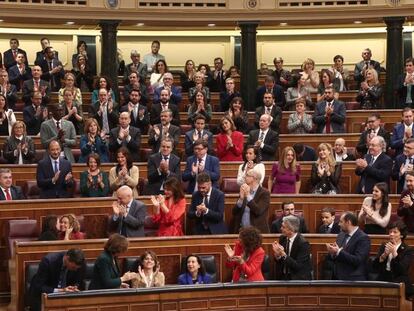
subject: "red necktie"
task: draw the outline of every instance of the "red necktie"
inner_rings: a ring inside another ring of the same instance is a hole
[[[35,80],[35,88],[38,92],[39,88],[39,81],[37,80]]]
[[[9,188],[5,189],[6,196],[6,200],[9,201],[13,200],[12,199],[9,189],[7,189]]]
[[[17,51],[15,50],[12,51],[13,55],[13,58],[16,59],[17,53]]]

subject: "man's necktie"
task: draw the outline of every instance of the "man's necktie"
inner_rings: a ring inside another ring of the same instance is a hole
[[[203,200],[204,205],[207,207],[209,202],[208,194],[207,196],[206,194]]]
[[[168,108],[166,104],[162,104],[162,111],[164,111],[168,109]]]
[[[134,121],[138,120],[137,119],[138,113],[138,105],[134,105],[133,112]]]
[[[262,130],[259,137],[260,142],[261,141],[263,141],[264,137],[264,133]]]
[[[349,234],[345,234],[345,236],[343,242],[341,246],[343,248],[345,248],[349,241],[351,237]]]
[[[54,162],[54,173],[57,173],[59,170],[58,166],[58,162],[56,159]]]
[[[372,166],[374,162],[374,158],[372,155],[371,158],[368,164],[370,166]]]
[[[165,161],[168,161],[169,157],[165,155],[163,157]]]
[[[201,139],[202,138],[201,131],[199,130],[197,131],[198,135],[197,133],[198,137],[198,139]]]
[[[35,89],[38,90],[40,89],[39,81],[37,80],[35,80]]]
[[[60,121],[57,121],[56,124],[57,129],[60,130],[61,129],[60,125]]]
[[[12,199],[9,188],[7,188],[5,189],[6,199],[7,201],[11,201]]]
[[[326,128],[325,130],[326,134],[330,134],[331,130],[330,120],[330,116],[329,114],[326,118]],[[327,107],[331,107],[331,104],[329,103],[327,103]]]
[[[14,60],[15,58],[16,60],[17,55],[17,51],[16,50],[12,50]]]
[[[270,115],[271,113],[271,108],[269,107],[266,108],[266,113]]]
[[[325,226],[325,233],[330,233],[331,232],[331,228],[329,226]]]

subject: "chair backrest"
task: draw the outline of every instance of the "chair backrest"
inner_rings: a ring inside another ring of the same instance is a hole
[[[139,257],[126,257],[123,262],[123,264],[122,269],[123,273],[129,272],[127,271],[136,272],[138,269],[138,267],[140,263],[140,261]]]
[[[262,263],[261,268],[262,273],[265,280],[269,280],[271,279],[270,259],[268,255],[266,254],[265,253],[264,259]]]
[[[26,265],[25,270],[25,279],[24,288],[25,292],[24,293],[25,305],[27,306],[30,304],[31,298],[29,294],[30,285],[33,278],[37,272],[39,267],[39,263],[37,262],[35,263],[30,263]]]
[[[157,236],[157,232],[159,227],[158,224],[154,223],[152,220],[152,216],[147,215],[145,218],[144,226],[145,236]]]
[[[94,266],[95,262],[93,261],[87,261],[85,265],[84,275],[83,284],[85,290],[89,290],[89,286],[93,277]]]
[[[13,219],[7,221],[6,230],[6,234],[9,252],[9,258],[12,258],[14,254],[14,241],[33,241],[38,240],[39,236],[39,232],[37,224],[37,220],[27,219]]]
[[[28,180],[24,182],[23,189],[22,189],[24,194],[27,199],[38,199],[40,195],[40,189],[37,185],[37,181],[35,180]]]
[[[239,193],[240,191],[240,187],[237,183],[237,178],[223,178],[221,184],[221,190],[225,193]]]
[[[206,273],[210,275],[212,279],[212,283],[216,283],[218,278],[217,273],[217,269],[215,259],[216,258],[212,255],[199,255],[204,265],[206,272]],[[184,257],[181,262],[181,273],[185,273],[186,269],[186,261],[187,257]]]

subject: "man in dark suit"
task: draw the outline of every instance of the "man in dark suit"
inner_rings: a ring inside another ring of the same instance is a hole
[[[278,134],[279,134],[279,130],[280,124],[282,117],[282,110],[278,107],[274,101],[274,98],[272,93],[268,93],[266,92],[263,96],[263,106],[257,108],[255,112],[255,125],[256,129],[260,128],[259,125],[260,118],[263,114],[267,114],[271,116],[271,119],[270,128]]]
[[[263,114],[260,118],[259,123],[259,129],[250,131],[247,145],[254,145],[257,150],[262,162],[263,161],[274,161],[276,158],[276,153],[278,149],[278,144],[279,138],[278,133],[269,128],[271,121],[271,116],[267,114]]]
[[[414,167],[414,138],[410,138],[405,141],[403,154],[398,155],[395,160],[392,171],[392,179],[397,181],[397,193],[401,193],[405,188],[405,179],[407,171],[413,171]]]
[[[132,190],[128,185],[121,186],[116,192],[117,201],[113,203],[113,214],[110,221],[110,227],[116,230],[116,232],[126,237],[144,237],[144,226],[146,214],[146,205],[142,202],[134,199]]]
[[[209,174],[204,172],[197,175],[197,191],[193,193],[190,207],[186,217],[191,219],[195,219],[195,223],[193,234],[201,235],[212,234],[225,234],[228,232],[224,220],[224,194],[219,190],[213,187],[212,186],[212,181]]]
[[[197,176],[201,173],[207,173],[210,177],[213,187],[218,188],[218,182],[220,178],[220,166],[218,158],[207,154],[208,150],[208,142],[202,139],[198,139],[193,145],[194,149],[194,155],[187,158],[186,167],[183,173],[182,178],[183,181],[188,181],[189,183],[187,190],[187,193],[191,194],[197,190],[196,184],[197,182]]]
[[[229,109],[230,104],[235,97],[241,97],[241,96],[240,92],[236,91],[235,88],[235,82],[233,78],[227,78],[225,81],[225,85],[226,89],[220,93],[220,111],[223,112],[227,112]]]
[[[271,227],[271,233],[282,233],[281,229],[283,220],[284,217],[292,215],[293,216],[297,217],[299,220],[299,227],[298,232],[301,233],[308,233],[308,231],[304,218],[299,216],[295,215],[295,209],[294,202],[292,201],[288,201],[286,202],[282,202],[282,211],[283,215],[272,222]]]
[[[10,169],[6,168],[1,168],[0,171],[0,201],[22,200],[25,199],[22,193],[22,191],[20,187],[12,185],[12,173]]]
[[[346,146],[346,144],[345,140],[341,137],[340,137],[335,140],[334,149],[333,147],[334,157],[337,162],[351,161],[355,161],[355,155],[351,152],[350,152]]]
[[[113,102],[111,96],[105,88],[101,88],[98,93],[98,100],[89,107],[89,117],[94,118],[97,120],[100,127],[106,133],[110,133],[110,131],[118,125],[118,115],[116,111],[116,103]]]
[[[29,292],[31,311],[41,311],[41,295],[46,292],[47,294],[57,292],[61,293],[76,292],[83,289],[83,282],[85,266],[85,257],[83,252],[81,249],[71,248],[67,252],[51,253],[41,259],[38,270],[31,281]]]
[[[40,198],[65,198],[72,197],[72,193],[68,189],[73,187],[72,167],[69,161],[60,156],[61,154],[61,148],[59,142],[53,139],[49,144],[48,151],[48,155],[39,162],[37,166],[36,179],[37,177],[37,185],[40,189]]]
[[[42,79],[49,82],[52,92],[56,92],[60,90],[61,86],[61,79],[64,79],[65,71],[61,62],[56,58],[55,53],[53,47],[46,47],[45,52],[45,58],[38,64],[42,69],[43,74],[42,75]]]
[[[400,196],[399,205],[397,211],[397,215],[402,218],[404,222],[407,226],[410,233],[414,233],[414,171],[408,171],[405,175],[405,184],[407,189],[402,191]]]
[[[413,105],[414,99],[414,58],[410,57],[405,60],[405,72],[400,75],[398,80],[397,87],[398,92],[400,99],[400,106],[401,108]]]
[[[169,110],[165,110],[161,112],[160,118],[161,122],[160,124],[156,124],[150,129],[148,139],[148,143],[152,148],[154,153],[159,152],[161,140],[165,137],[170,137],[174,143],[173,146],[174,151],[177,145],[178,146],[181,131],[179,127],[171,124],[172,118],[172,112]]]
[[[25,103],[25,107],[31,105],[31,99],[32,93],[36,91],[41,93],[42,97],[42,106],[46,106],[50,101],[50,96],[51,90],[49,82],[41,79],[42,71],[41,67],[36,65],[32,69],[32,75],[33,79],[25,80],[22,87],[22,94],[23,92],[22,98]]]
[[[40,42],[42,50],[36,52],[36,58],[34,64],[36,65],[40,65],[41,62],[45,59],[46,55],[46,48],[49,47],[50,47],[50,41],[48,38],[44,37],[40,39]],[[55,54],[55,58],[58,59],[58,52],[56,51],[53,53]]]
[[[15,110],[15,105],[18,99],[17,96],[17,91],[16,86],[10,83],[9,80],[8,72],[4,69],[0,69],[0,93],[2,94],[6,97],[7,105],[9,109]]]
[[[141,139],[141,133],[139,129],[132,126],[130,126],[131,119],[130,118],[130,114],[127,112],[122,112],[119,117],[119,127],[113,128],[110,132],[109,145],[109,149],[112,156],[112,160],[116,160],[116,152],[119,148],[124,146],[128,149],[132,156],[134,162],[139,162],[139,154]]]
[[[198,113],[194,120],[194,128],[189,131],[185,132],[185,151],[186,157],[190,157],[193,153],[193,146],[195,142],[199,139],[203,139],[207,141],[208,145],[208,153],[213,155],[213,134],[209,131],[205,129],[206,119],[204,115]]]
[[[325,134],[336,133],[345,133],[345,128],[344,126],[346,118],[346,111],[345,104],[341,101],[336,100],[334,97],[334,88],[331,86],[325,87],[324,100],[316,104],[315,111],[313,117],[313,121],[317,127],[316,132]]]
[[[212,92],[221,92],[225,90],[225,86],[226,74],[225,70],[223,68],[223,59],[220,57],[216,57],[214,60],[214,66],[215,68],[212,73],[212,79],[211,81],[210,88]]]
[[[414,128],[413,126],[414,122],[413,112],[411,108],[407,107],[402,110],[402,122],[395,125],[393,131],[391,138],[390,147],[395,150],[396,156],[402,153],[405,141],[410,138],[414,136]]]
[[[21,91],[24,81],[28,80],[33,78],[32,77],[31,68],[25,63],[26,59],[24,54],[19,52],[17,55],[16,60],[16,64],[10,67],[8,71],[9,75],[9,82],[15,86],[17,91]]]
[[[179,180],[181,179],[180,162],[180,158],[172,153],[173,147],[173,141],[170,137],[166,137],[161,140],[160,151],[156,153],[151,155],[148,160],[148,183],[145,190],[145,194],[150,195],[155,195],[165,192],[163,187],[165,180],[169,177],[175,177]]]
[[[312,265],[310,257],[310,244],[299,232],[299,219],[292,215],[284,216],[281,229],[282,233],[278,242],[273,242],[272,247],[276,263],[276,280],[312,280],[311,270],[312,272]]]
[[[137,73],[140,77],[140,81],[145,81],[147,74],[147,65],[141,62],[140,61],[140,53],[135,50],[131,50],[130,57],[132,62],[130,64],[126,65],[124,75],[124,80],[125,84],[129,83],[128,77],[129,79],[130,74],[133,72]]]
[[[145,83],[145,79],[142,80],[137,72],[131,72],[129,76],[129,83],[124,86],[123,96],[125,101],[122,105],[128,104],[129,100],[129,95],[132,89],[139,89],[141,93],[141,98],[140,103],[144,105],[146,105],[148,101],[148,96],[146,87]]]
[[[334,208],[330,207],[326,207],[322,209],[321,214],[322,225],[318,228],[318,233],[325,234],[338,234],[341,230],[339,225],[335,220],[336,212]]]
[[[182,99],[181,88],[177,87],[173,85],[173,80],[174,82],[173,75],[168,72],[163,75],[163,81],[164,85],[163,86],[156,89],[155,88],[153,99],[153,103],[158,103],[160,102],[161,92],[163,89],[168,89],[170,92],[170,97],[169,101],[170,103],[175,105],[178,107]]]
[[[381,118],[379,113],[373,113],[368,117],[366,130],[361,133],[359,141],[355,149],[363,156],[367,153],[370,141],[373,137],[377,136],[382,136],[385,140],[387,148],[389,147],[390,143],[390,136],[388,132],[381,126]]]
[[[358,226],[358,217],[351,212],[345,212],[341,217],[339,223],[342,231],[338,235],[335,243],[326,243],[329,259],[333,261],[333,279],[339,280],[362,281],[367,280],[367,262],[369,255],[371,243],[369,237]]]
[[[299,161],[316,161],[317,159],[316,153],[314,149],[311,146],[305,145],[302,143],[297,143],[293,145],[293,149],[295,150],[296,156],[296,160]]]
[[[141,133],[147,133],[149,124],[149,114],[147,109],[145,105],[140,104],[141,96],[141,92],[137,89],[132,89],[129,96],[130,101],[125,105],[120,108],[120,113],[125,111],[130,113],[130,117],[131,121],[130,125],[139,129],[140,129]]]
[[[11,38],[9,42],[10,44],[10,49],[4,52],[3,63],[7,71],[13,66],[16,65],[16,60],[18,53],[20,53],[24,55],[24,62],[27,68],[29,66],[27,60],[27,55],[25,51],[19,48],[19,40],[16,38]]]
[[[241,185],[240,190],[239,198],[232,210],[233,220],[231,233],[238,234],[240,227],[254,226],[262,233],[269,233],[269,229],[267,217],[268,211],[270,204],[270,194],[268,190],[260,186],[260,181],[262,177],[260,172],[251,170],[245,174],[245,183]]]
[[[267,76],[265,79],[264,86],[258,88],[256,92],[256,107],[259,107],[263,105],[263,101],[264,95],[265,93],[269,93],[273,94],[274,101],[278,107],[279,106],[282,110],[286,105],[286,100],[283,89],[281,86],[276,84],[273,76]]]
[[[376,183],[381,182],[389,183],[392,171],[392,160],[385,152],[385,142],[384,138],[380,136],[377,136],[373,138],[372,137],[369,148],[369,153],[365,155],[364,159],[357,159],[355,173],[359,176],[361,176],[357,189],[357,193],[364,194],[371,194],[373,188]]]
[[[371,59],[372,55],[371,49],[367,48],[363,50],[362,55],[363,60],[358,63],[355,65],[354,74],[354,78],[357,83],[358,89],[362,81],[364,81],[365,77],[365,73],[367,69],[372,68],[376,70],[379,76],[381,69],[380,63],[376,61]]]
[[[167,110],[171,110],[172,114],[172,119],[171,123],[176,126],[180,126],[180,119],[178,107],[170,102],[170,92],[168,89],[164,89],[160,91],[160,101],[161,102],[152,104],[150,114],[150,124],[152,125],[161,123],[160,116],[161,116],[161,112]]]

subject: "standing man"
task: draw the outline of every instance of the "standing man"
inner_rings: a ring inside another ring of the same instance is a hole
[[[17,91],[21,91],[24,81],[31,79],[32,79],[32,74],[31,69],[26,63],[26,55],[20,52],[18,54],[17,52],[16,60],[15,64],[11,66],[8,70],[10,83],[14,85],[15,85]]]
[[[25,199],[22,193],[22,191],[20,187],[12,185],[12,173],[10,169],[6,168],[0,168],[0,189],[1,187],[0,196],[0,201],[4,201],[21,200]]]
[[[205,173],[200,173],[197,177],[197,191],[193,193],[190,208],[186,216],[191,219],[195,219],[196,222],[193,233],[197,235],[223,234],[227,234],[227,228],[224,222],[224,193],[212,186],[212,181],[209,174]]]
[[[407,188],[406,185],[406,174],[414,169],[414,138],[409,138],[404,145],[404,149],[403,153],[397,156],[394,163],[392,173],[392,179],[397,181],[397,193],[400,193]]]
[[[229,109],[230,104],[232,100],[236,97],[240,97],[241,96],[240,92],[236,91],[235,88],[235,82],[233,78],[226,78],[225,83],[225,90],[220,93],[220,111],[223,112],[227,112]]]
[[[211,90],[213,92],[220,92],[225,91],[225,87],[226,73],[224,69],[223,68],[223,59],[220,57],[216,57],[214,60],[214,65],[215,69],[212,73]]]
[[[160,123],[160,116],[162,111],[170,110],[172,113],[172,119],[171,123],[176,126],[180,126],[180,117],[178,107],[174,104],[170,102],[170,98],[171,92],[168,88],[166,89],[162,89],[160,92],[160,96],[159,103],[153,103],[151,107],[150,116],[150,124],[152,125]]]
[[[194,119],[194,128],[189,131],[185,132],[185,151],[186,157],[190,157],[193,153],[193,146],[196,141],[200,139],[206,140],[208,143],[208,153],[211,154],[213,150],[212,145],[213,147],[213,134],[209,131],[205,129],[206,119],[204,115],[198,114]]]
[[[45,55],[43,60],[38,64],[42,69],[43,74],[42,75],[42,79],[49,82],[52,92],[58,92],[61,88],[61,80],[64,78],[65,72],[63,65],[56,57],[53,47],[45,47]]]
[[[388,132],[381,126],[381,118],[379,113],[372,113],[368,118],[367,122],[367,126],[366,130],[362,132],[358,143],[356,149],[363,157],[367,153],[371,139],[376,136],[382,136],[385,140],[387,149],[389,147],[390,141],[390,136]]]
[[[263,102],[264,95],[265,93],[269,93],[273,94],[273,97],[275,102],[280,108],[284,108],[286,105],[286,100],[283,89],[281,86],[276,84],[273,76],[267,76],[264,82],[264,86],[259,87],[256,92],[256,107],[258,107],[262,106]]]
[[[140,77],[140,81],[145,81],[147,74],[147,64],[140,62],[140,53],[135,50],[131,50],[130,57],[132,62],[125,67],[124,78],[125,84],[129,83],[128,82],[128,79],[131,73],[133,72],[137,73]]]
[[[414,120],[413,115],[413,110],[409,107],[407,107],[402,110],[402,122],[395,125],[393,131],[393,135],[392,133],[390,145],[392,149],[395,149],[396,156],[402,153],[405,141],[413,136],[414,132],[413,123]]]
[[[27,68],[29,66],[27,60],[27,55],[25,51],[19,48],[19,40],[16,38],[11,38],[9,42],[10,46],[10,49],[4,52],[3,63],[7,71],[13,66],[16,65],[16,60],[18,53],[21,53],[24,57],[24,62]]]
[[[1,69],[1,64],[0,67],[0,93],[4,95],[6,97],[7,103],[9,109],[15,110],[15,105],[18,99],[17,96],[17,91],[16,86],[10,83],[8,73],[5,69]]]
[[[402,191],[400,196],[399,205],[397,211],[398,216],[403,218],[404,223],[406,224],[410,233],[414,233],[414,171],[408,171],[405,175],[405,179],[406,189]]]
[[[125,185],[116,190],[117,201],[114,202],[112,206],[113,210],[113,214],[110,221],[110,226],[116,230],[116,232],[126,237],[144,237],[144,226],[146,214],[146,207],[144,203],[133,198],[133,191],[129,186]]]
[[[174,105],[178,107],[182,99],[181,88],[179,88],[173,85],[174,79],[173,80],[173,75],[168,72],[163,75],[163,81],[164,85],[161,87],[157,88],[154,92],[153,103],[158,103],[162,100],[160,100],[161,95],[161,91],[165,89],[168,89],[170,94],[169,102]]]
[[[268,93],[266,92],[263,96],[263,106],[257,108],[255,114],[255,127],[260,129],[259,124],[260,118],[263,114],[267,114],[271,116],[271,119],[270,128],[278,134],[279,134],[279,130],[280,124],[282,117],[282,111],[277,105],[274,100],[273,94],[272,93]]]
[[[278,133],[269,128],[271,123],[271,116],[267,114],[263,114],[260,118],[259,123],[259,129],[250,131],[247,145],[254,145],[257,150],[262,162],[263,161],[274,161],[276,158],[276,153],[278,149],[278,139],[279,141]]]
[[[33,136],[38,135],[40,131],[41,125],[48,117],[48,109],[41,105],[43,97],[40,92],[33,92],[31,100],[32,105],[24,107],[23,114],[23,120],[26,125],[27,129],[27,135]]]
[[[130,93],[132,89],[136,89],[140,90],[141,94],[140,104],[146,105],[148,101],[147,88],[146,90],[145,80],[142,80],[137,72],[131,72],[129,76],[129,83],[127,83],[124,87],[123,95],[124,99],[124,101],[123,105],[128,103],[130,99]]]
[[[171,124],[172,118],[172,112],[169,110],[165,110],[161,112],[161,123],[154,125],[149,132],[148,143],[152,148],[154,153],[159,152],[160,146],[160,142],[163,138],[168,137],[174,142],[173,147],[174,149],[177,145],[178,147],[181,131],[179,127]]]
[[[159,54],[160,44],[161,43],[157,40],[154,40],[151,45],[151,53],[145,55],[144,57],[143,62],[147,67],[149,73],[153,72],[155,69],[154,67],[156,62],[161,59],[165,60],[165,58],[163,55]]]
[[[367,69],[372,68],[376,70],[379,76],[381,70],[380,63],[376,61],[371,59],[372,55],[371,49],[367,48],[363,50],[362,55],[362,60],[358,63],[355,65],[354,74],[354,78],[356,82],[357,80],[357,86],[359,89],[361,82],[365,80],[365,73]]]
[[[338,235],[335,243],[326,243],[327,250],[329,254],[329,259],[333,261],[334,270],[333,271],[333,279],[338,280],[363,281],[367,280],[367,263],[369,255],[371,243],[369,237],[358,226],[358,217],[351,212],[345,212],[341,217],[339,223],[342,231]]]
[[[25,101],[25,106],[31,105],[31,97],[34,91],[40,92],[42,96],[42,106],[47,106],[50,101],[50,96],[51,90],[49,82],[41,79],[42,75],[42,71],[41,67],[36,65],[32,69],[32,79],[27,80],[23,82],[22,91],[23,95],[22,96],[24,103]]]
[[[132,89],[129,96],[129,100],[128,104],[121,107],[120,112],[130,112],[131,126],[138,128],[143,134],[148,133],[149,119],[149,114],[146,106],[140,104],[141,96],[141,92],[137,89]]]
[[[100,88],[98,94],[98,100],[89,107],[89,116],[97,120],[101,130],[107,134],[114,128],[118,125],[118,115],[116,111],[116,108],[111,96],[105,88]]]
[[[405,72],[399,76],[398,87],[398,92],[400,99],[400,107],[409,107],[413,105],[414,97],[414,58],[410,57],[405,60]]]

